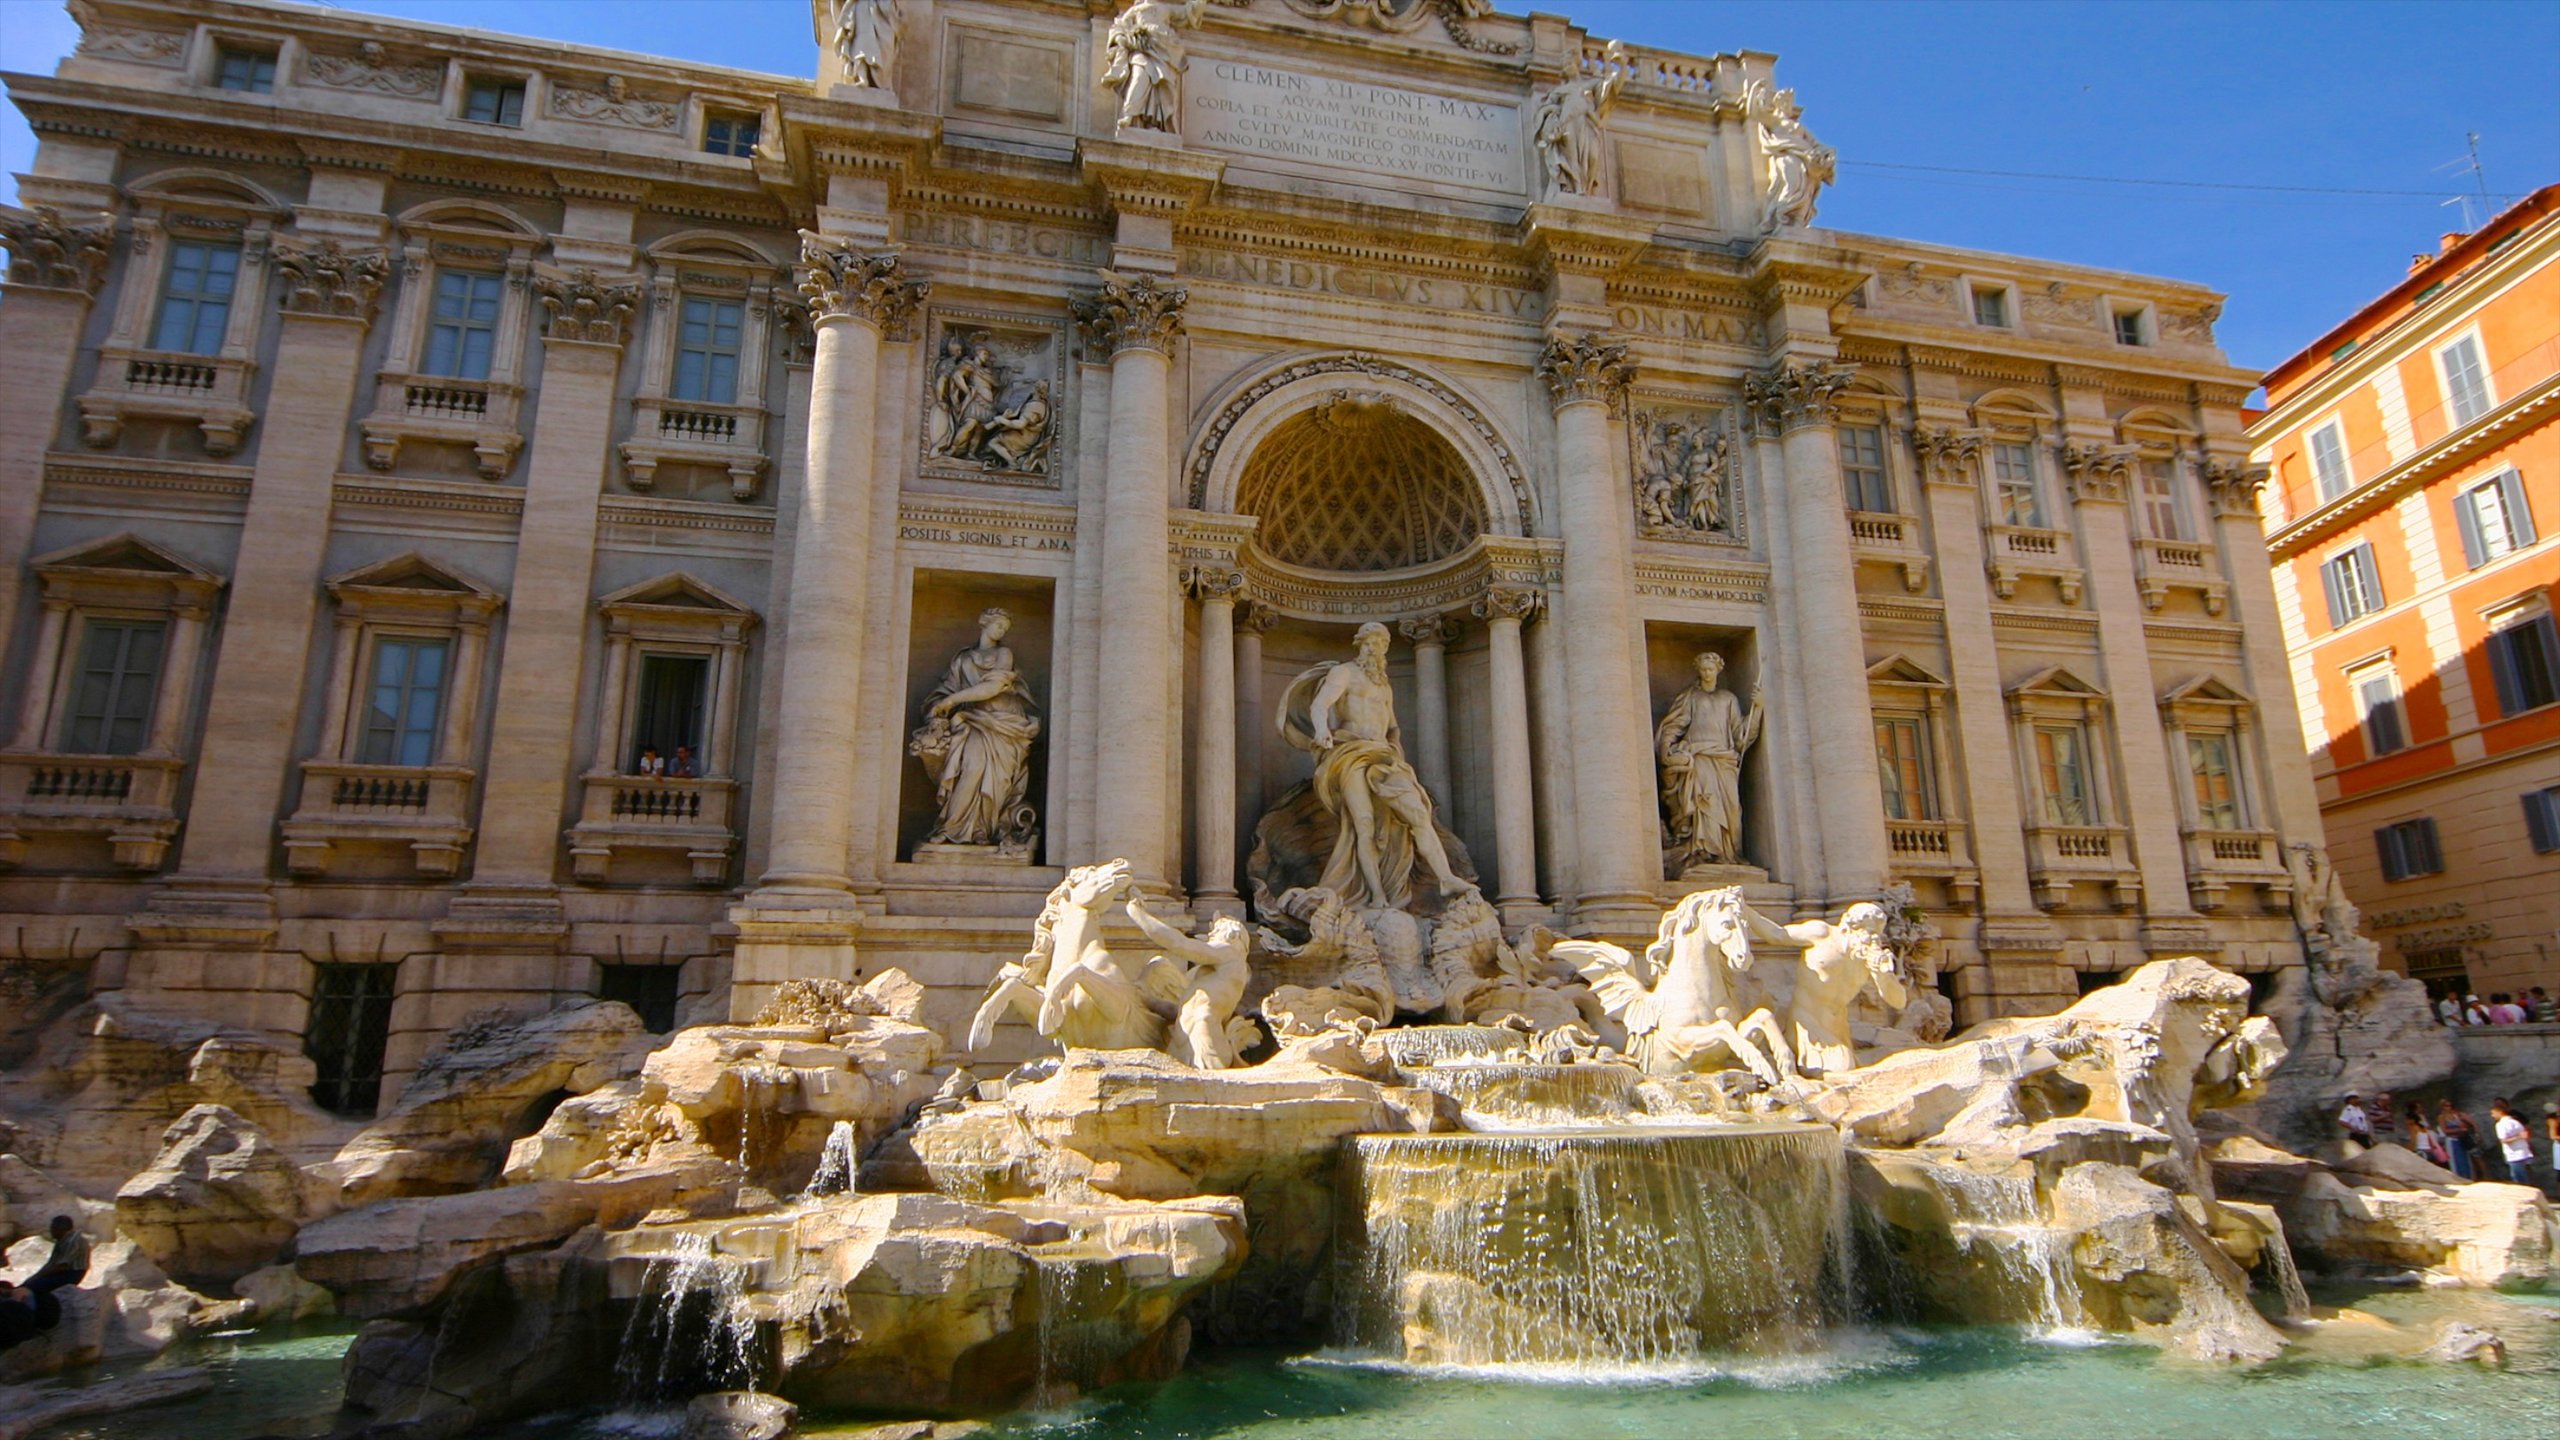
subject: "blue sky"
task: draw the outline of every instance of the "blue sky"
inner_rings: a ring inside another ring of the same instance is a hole
[[[1885,0],[1718,3],[1714,0],[1542,0],[1601,36],[1700,53],[1747,48],[1778,53],[1780,80],[1797,88],[1810,128],[1842,154],[1840,183],[1824,197],[1821,224],[2198,280],[2231,293],[2220,335],[2235,362],[2264,368],[2299,349],[2400,276],[2410,255],[2465,224],[2462,207],[2442,204],[2479,186],[2451,168],[2475,131],[2489,192],[2512,197],[2560,179],[2560,0],[2423,3],[1889,3]],[[337,6],[792,74],[813,70],[808,0],[345,0]],[[0,69],[48,72],[76,33],[55,0],[0,0]],[[0,171],[26,169],[32,140],[12,110],[0,126]],[[2172,182],[2143,185],[2026,176]]]

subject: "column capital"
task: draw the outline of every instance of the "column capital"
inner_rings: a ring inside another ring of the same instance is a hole
[[[379,292],[389,274],[389,257],[383,249],[346,249],[333,239],[323,237],[303,247],[279,240],[273,257],[282,282],[280,303],[285,313],[370,321]]]
[[[1235,622],[1238,632],[1258,636],[1270,630],[1280,618],[1279,614],[1268,605],[1256,602],[1248,602],[1239,607]]]
[[[1240,599],[1246,589],[1246,576],[1240,569],[1211,565],[1193,565],[1181,571],[1180,583],[1191,596],[1203,603],[1221,602],[1233,604]]]
[[[112,226],[103,214],[95,224],[68,223],[53,207],[41,206],[15,216],[0,215],[0,243],[10,251],[6,275],[9,286],[70,291],[94,298],[102,284],[112,242]]]
[[[1398,623],[1398,631],[1410,642],[1417,646],[1428,645],[1446,646],[1456,638],[1457,626],[1453,618],[1445,615],[1434,614],[1407,618]]]
[[[2102,445],[2065,441],[2057,446],[2057,458],[2067,478],[2072,499],[2077,503],[2123,503],[2130,475],[2140,453],[2138,447]]]
[[[1559,411],[1581,403],[1603,403],[1615,414],[1624,410],[1626,392],[1636,376],[1636,367],[1628,357],[1628,343],[1608,337],[1551,335],[1536,364],[1536,374],[1547,383],[1552,407]]]
[[[2257,519],[2260,514],[2257,494],[2270,477],[2270,467],[2238,457],[2207,455],[2195,461],[2198,474],[2210,493],[2217,518]]]
[[[1543,608],[1546,598],[1544,591],[1532,586],[1491,586],[1473,601],[1469,608],[1473,617],[1489,622],[1503,621],[1524,622],[1533,617]]]
[[[1981,430],[1922,425],[1914,425],[1911,431],[1912,444],[1921,464],[1925,483],[1970,488],[1974,483],[1974,468],[1987,435]]]
[[[617,346],[625,342],[630,316],[640,297],[637,283],[611,284],[590,267],[579,267],[562,275],[536,274],[532,285],[546,312],[545,338]]]
[[[1073,304],[1077,323],[1088,343],[1109,357],[1133,349],[1151,350],[1169,356],[1184,327],[1183,313],[1187,305],[1187,289],[1163,284],[1152,276],[1100,270],[1102,290]]]
[[[1852,367],[1825,362],[1789,359],[1745,377],[1745,403],[1756,427],[1764,434],[1777,434],[1809,426],[1829,426],[1837,418],[1836,394],[1848,385],[1855,374]]]
[[[865,254],[837,247],[818,233],[803,230],[798,290],[806,302],[813,327],[835,317],[864,321],[890,338],[901,334],[930,291],[929,282],[904,278],[901,256],[891,252]]]

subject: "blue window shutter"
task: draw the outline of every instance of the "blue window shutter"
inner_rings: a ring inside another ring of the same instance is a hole
[[[2505,503],[2510,529],[2515,545],[2519,548],[2535,543],[2537,536],[2519,471],[2510,468],[2499,477],[2497,482]]]
[[[2397,826],[2386,826],[2375,830],[2374,836],[2384,877],[2388,881],[2396,881],[2407,877]]]
[[[2321,571],[2331,627],[2335,629],[2344,625],[2350,617],[2341,576],[2342,560],[2334,559],[2322,565]]]
[[[2527,793],[2521,797],[2532,849],[2537,853],[2549,853],[2560,848],[2560,825],[2555,825],[2554,791],[2546,789]]]
[[[2488,557],[2478,513],[2478,491],[2457,492],[2454,507],[2467,568],[2476,568],[2486,562]]]
[[[2513,648],[2519,638],[2514,629],[2492,632],[2487,644],[2498,705],[2502,716],[2517,714],[2522,708],[2521,679],[2516,666]]]

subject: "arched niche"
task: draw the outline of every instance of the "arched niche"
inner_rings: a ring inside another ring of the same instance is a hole
[[[1256,447],[1238,482],[1236,509],[1261,519],[1254,539],[1266,555],[1285,563],[1317,571],[1356,572],[1406,569],[1456,556],[1488,528],[1484,497],[1454,447],[1430,427],[1379,397],[1344,393],[1282,422]]]

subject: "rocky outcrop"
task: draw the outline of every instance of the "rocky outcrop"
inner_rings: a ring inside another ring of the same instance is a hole
[[[251,1310],[245,1300],[216,1301],[175,1283],[129,1241],[111,1240],[94,1246],[89,1272],[81,1284],[56,1292],[63,1311],[60,1325],[0,1355],[0,1379],[44,1375],[98,1362],[158,1354],[179,1338],[241,1323]],[[41,1265],[51,1246],[38,1235],[10,1246],[6,1275],[21,1280]]]
[[[140,1409],[194,1398],[214,1390],[214,1378],[200,1368],[177,1368],[144,1372],[101,1383],[68,1388],[59,1384],[0,1387],[0,1440],[22,1440],[71,1421],[117,1415]]]
[[[245,1275],[275,1262],[310,1210],[307,1180],[257,1127],[226,1107],[200,1104],[166,1130],[160,1155],[116,1192],[116,1228],[170,1275],[195,1288],[218,1292]]]
[[[2372,962],[2370,941],[2355,940],[2335,953],[2333,964],[2313,978],[2289,974],[2267,1007],[2271,1013],[2292,1017],[2286,1027],[2291,1053],[2286,1064],[2271,1077],[2263,1096],[2237,1114],[2290,1148],[2311,1149],[2335,1135],[2334,1117],[2343,1094],[2406,1094],[2445,1083],[2456,1074],[2457,1055],[2449,1032],[2436,1020],[2421,983],[2380,969]]]
[[[2530,1285],[2560,1278],[2560,1209],[2531,1187],[2490,1182],[2464,1183],[2400,1146],[2383,1144],[2332,1165],[2273,1147],[2257,1136],[2233,1133],[2217,1139],[2209,1154],[2221,1187],[2235,1196],[2268,1203],[2278,1211],[2304,1268],[2347,1275],[2417,1270],[2436,1283],[2494,1287]]]

